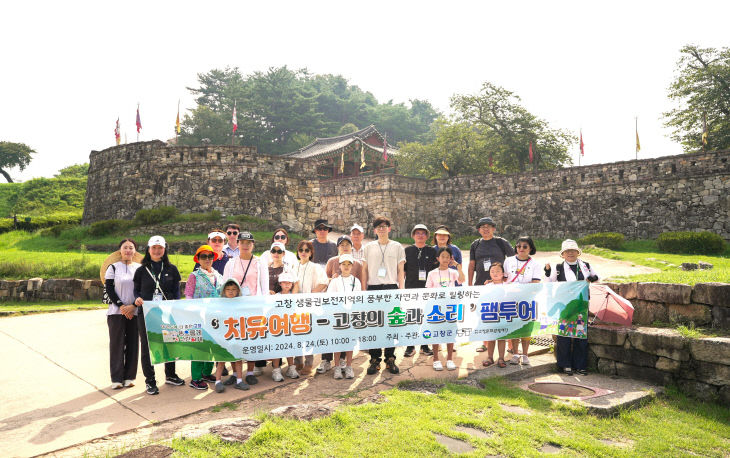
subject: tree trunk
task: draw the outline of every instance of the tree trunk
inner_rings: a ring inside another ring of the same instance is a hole
[[[13,181],[10,176],[6,171],[1,168],[0,169],[0,174],[2,174],[6,179],[8,183],[13,183]]]

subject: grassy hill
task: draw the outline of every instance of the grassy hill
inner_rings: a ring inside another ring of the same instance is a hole
[[[57,213],[82,213],[87,183],[87,177],[73,177],[71,178],[37,178],[21,183],[0,183],[0,216],[5,217],[15,214],[25,216],[46,216]]]

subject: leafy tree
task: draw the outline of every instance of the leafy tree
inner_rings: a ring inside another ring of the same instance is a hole
[[[77,164],[73,165],[60,169],[58,173],[53,176],[59,178],[82,178],[88,176],[89,167],[89,163],[85,163],[81,164]]]
[[[32,149],[23,143],[17,143],[2,141],[0,144],[0,174],[2,174],[9,183],[13,182],[7,170],[6,170],[17,166],[22,172],[31,160],[31,154],[37,153]]]
[[[689,45],[681,49],[681,56],[677,64],[678,74],[674,82],[670,85],[668,97],[677,103],[677,107],[664,113],[665,125],[673,129],[672,139],[681,143],[686,153],[703,151],[702,135],[705,115],[708,131],[706,148],[718,150],[730,148],[730,48],[700,48],[694,45]]]
[[[351,123],[347,123],[342,126],[337,133],[337,136],[353,133],[359,130],[357,126],[356,125]]]

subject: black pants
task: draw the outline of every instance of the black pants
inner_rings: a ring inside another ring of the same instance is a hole
[[[557,336],[556,348],[555,349],[558,367],[562,369],[567,368],[571,368],[574,370],[587,370],[588,348],[588,339],[573,338],[564,336]]]
[[[110,373],[112,382],[122,383],[126,380],[135,380],[137,371],[139,350],[138,327],[138,316],[128,320],[122,313],[117,315],[108,315],[107,320],[110,342],[109,346],[110,354]]]
[[[146,383],[156,384],[156,381],[154,368],[151,363],[147,333],[146,329],[146,325],[144,321],[143,307],[140,305],[138,313],[138,326],[140,341],[140,360]],[[164,362],[165,370],[165,377],[176,376],[175,367],[175,362]]]
[[[327,354],[322,354],[322,360],[327,361],[333,361],[333,353],[325,353]],[[346,357],[346,352],[341,352],[340,354],[340,358],[343,359],[347,358]]]
[[[395,358],[395,347],[390,347],[382,349],[378,348],[368,350],[371,358],[371,361],[375,361],[380,362],[384,349],[384,355],[386,360],[391,357]],[[398,285],[394,284],[387,284],[385,285],[368,285],[367,290],[383,290],[398,289]]]

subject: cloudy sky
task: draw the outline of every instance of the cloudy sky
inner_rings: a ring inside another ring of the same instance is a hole
[[[670,132],[663,127],[662,113],[672,107],[665,94],[674,75],[680,47],[688,43],[712,48],[730,45],[726,25],[730,2],[715,1],[513,2],[415,2],[393,1],[356,2],[164,2],[4,2],[0,5],[2,54],[0,77],[0,140],[26,143],[38,152],[26,171],[11,170],[12,177],[22,180],[51,175],[64,166],[88,161],[89,151],[112,147],[117,116],[129,143],[136,140],[135,111],[139,102],[143,127],[140,140],[172,138],[178,100],[183,111],[195,106],[186,86],[196,86],[198,73],[234,65],[246,73],[284,65],[313,72],[340,74],[383,101],[405,102],[413,98],[427,99],[447,113],[451,94],[477,92],[484,81],[491,81],[519,94],[527,108],[557,127],[583,132],[586,151],[582,164],[634,159],[634,116],[638,116],[642,158],[678,154],[682,149],[668,138]]]

